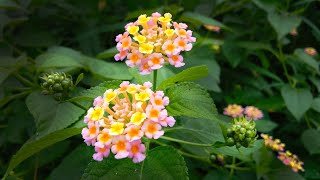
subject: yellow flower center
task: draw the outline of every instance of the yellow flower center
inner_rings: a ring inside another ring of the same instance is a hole
[[[118,151],[122,151],[126,150],[126,145],[124,141],[119,141],[118,143],[117,141],[116,148]]]
[[[117,93],[112,91],[112,92],[107,93],[106,97],[105,101],[106,99],[106,103],[107,101],[108,103],[116,98],[117,94]]]
[[[138,21],[140,24],[144,24],[148,22],[150,19],[150,17],[148,17],[144,14],[145,15],[140,15],[138,19]]]
[[[166,28],[165,33],[167,36],[172,36],[174,33],[175,32],[174,29],[167,29]]]
[[[118,135],[122,134],[122,133],[124,129],[124,123],[117,123],[119,122],[112,124],[111,126],[110,133],[108,134],[113,135]]]
[[[170,13],[166,13],[165,12],[164,17],[160,17],[158,20],[161,22],[166,23],[170,22],[171,20],[172,15]]]
[[[139,27],[137,26],[129,26],[127,29],[127,30],[129,33],[130,34],[134,35],[135,34],[139,31]]]
[[[131,117],[130,121],[134,124],[136,125],[140,125],[146,118],[146,114],[144,113],[139,112],[135,112]]]
[[[99,107],[95,108],[95,109],[92,113],[92,118],[90,118],[94,121],[98,120],[103,116],[104,112],[104,110],[100,107]]]
[[[142,35],[137,35],[139,36],[134,36],[136,37],[132,38],[140,43],[144,43],[146,41],[146,37]]]
[[[151,54],[153,51],[154,46],[150,44],[146,43],[142,43],[144,44],[140,44],[139,51],[139,52],[147,54]]]
[[[149,94],[146,92],[140,92],[139,94],[135,94],[135,96],[136,100],[145,101],[149,100],[150,98]]]

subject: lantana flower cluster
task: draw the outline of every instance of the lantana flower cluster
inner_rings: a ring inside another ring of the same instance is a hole
[[[304,50],[304,52],[310,56],[314,57],[315,56],[317,55],[317,52],[315,48],[311,47],[306,47]]]
[[[94,146],[95,152],[93,155],[93,160],[100,161],[109,156],[110,150],[114,154],[116,159],[128,158],[132,158],[134,163],[138,163],[144,160],[146,156],[145,154],[146,148],[141,139],[144,137],[151,139],[158,139],[164,134],[163,127],[171,127],[175,124],[175,120],[172,116],[168,116],[167,110],[165,108],[169,103],[169,98],[165,96],[163,91],[159,91],[153,92],[151,89],[152,85],[149,81],[141,85],[131,84],[127,81],[125,81],[120,84],[120,88],[114,90],[110,89],[106,90],[103,96],[99,96],[94,100],[93,105],[87,112],[87,114],[84,118],[84,121],[88,126],[82,130],[82,135],[85,143],[89,146]]]
[[[274,151],[278,152],[278,159],[283,162],[283,164],[290,167],[294,172],[298,172],[299,170],[304,171],[303,165],[304,163],[294,154],[292,154],[289,150],[285,151],[284,146],[285,148],[285,144],[283,143],[278,139],[273,139],[273,137],[266,134],[261,134],[261,136],[264,140],[264,145]]]
[[[190,51],[192,48],[192,43],[196,41],[196,37],[192,37],[192,31],[187,29],[187,25],[183,23],[172,22],[172,15],[166,12],[163,16],[157,12],[151,15],[150,17],[146,15],[140,15],[135,22],[128,23],[125,27],[126,32],[119,34],[116,38],[117,46],[116,46],[119,53],[114,56],[116,61],[122,61],[126,58],[126,63],[130,68],[137,66],[139,69],[141,74],[149,74],[154,70],[161,69],[166,61],[175,67],[180,67],[185,65],[182,55],[180,53],[184,51]]]
[[[262,111],[257,108],[253,106],[248,106],[244,108],[240,105],[235,104],[231,104],[224,108],[223,114],[226,115],[233,117],[233,118],[246,116],[248,119],[253,120],[258,120],[264,117]]]

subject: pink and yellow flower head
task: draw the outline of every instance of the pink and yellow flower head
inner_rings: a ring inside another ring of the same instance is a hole
[[[304,49],[304,52],[310,56],[316,56],[317,54],[317,52],[315,48],[311,47],[308,47]]]
[[[257,120],[261,119],[262,117],[263,119],[263,115],[262,111],[257,108],[253,106],[247,106],[244,110],[244,114],[246,115],[248,119]]]
[[[224,107],[224,111],[223,114],[226,115],[236,118],[234,117],[242,117],[243,115],[243,111],[244,111],[242,107],[242,106],[235,104],[230,104],[232,105],[228,105],[225,109]]]
[[[298,172],[300,169],[300,171],[304,171],[303,164],[305,164],[301,161],[299,159],[296,155],[291,153],[290,151],[285,151],[287,152],[278,152],[278,159],[282,161],[285,165],[290,167],[294,172]]]
[[[126,81],[121,83],[119,88],[114,90],[110,89],[106,90],[103,96],[100,96],[95,99],[92,107],[88,110],[87,114],[84,118],[84,121],[88,126],[82,130],[82,135],[85,143],[89,146],[94,146],[96,152],[93,156],[93,160],[101,161],[109,155],[110,151],[114,154],[116,159],[128,158],[132,158],[135,163],[142,162],[145,158],[145,146],[140,139],[143,137],[157,139],[161,137],[164,134],[163,127],[171,127],[175,124],[175,120],[172,116],[168,116],[167,110],[165,109],[169,104],[169,98],[165,96],[163,91],[159,91],[153,92],[151,89],[152,85],[149,81],[141,85],[131,84],[130,82]],[[145,17],[141,17],[141,21],[145,21]]]
[[[261,134],[261,136],[264,140],[264,145],[269,148],[275,151],[284,151],[285,144],[284,143],[280,143],[282,142],[278,139],[273,139],[273,137],[266,134]]]
[[[161,14],[156,12],[149,16],[141,14],[135,22],[128,23],[125,27],[126,32],[117,36],[116,38],[118,53],[114,57],[116,61],[122,61],[126,58],[126,63],[129,67],[133,67],[137,66],[141,74],[148,74],[155,70],[160,69],[166,62],[175,67],[180,67],[184,65],[183,58],[180,53],[184,51],[190,51],[192,48],[192,43],[196,41],[196,37],[192,37],[192,31],[187,29],[187,25],[183,23],[172,22],[172,16],[170,13],[166,13],[162,16]]]

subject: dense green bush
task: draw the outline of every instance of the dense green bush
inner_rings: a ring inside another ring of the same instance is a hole
[[[316,0],[241,0],[147,1],[137,0],[119,1],[94,0],[90,1],[81,0],[2,0],[0,4],[0,122],[1,146],[0,173],[4,179],[117,179],[121,178],[144,179],[288,179],[320,179],[320,95],[320,80],[319,57],[316,51],[319,47],[320,37],[320,3]],[[94,148],[85,146],[81,137],[84,116],[95,98],[102,95],[106,90],[119,88],[120,83],[125,80],[141,84],[147,81],[155,82],[152,75],[140,75],[136,68],[131,69],[123,62],[116,62],[113,57],[117,52],[115,39],[118,34],[124,32],[124,25],[135,20],[142,14],[150,15],[155,12],[165,13],[170,12],[174,21],[186,23],[197,39],[191,51],[181,53],[184,58],[185,66],[178,68],[166,66],[157,71],[157,90],[163,90],[170,99],[170,104],[167,108],[169,116],[174,116],[177,122],[174,127],[165,128],[165,135],[157,140],[146,141],[150,148],[145,161],[136,164],[127,159],[116,160],[112,155],[99,162],[91,160]],[[230,117],[222,115],[224,110],[229,104],[238,104],[244,106],[254,106],[262,110],[264,117],[255,121],[256,126],[246,128],[250,123],[243,125],[229,125],[233,121]],[[295,159],[295,153],[303,163],[304,171],[293,172],[294,168],[286,167],[281,161],[284,155]],[[272,135],[276,139],[280,139],[285,145],[284,149],[291,151],[278,154],[272,150],[280,150],[279,140],[262,139],[261,133]],[[269,142],[276,143],[276,147],[270,147]]]

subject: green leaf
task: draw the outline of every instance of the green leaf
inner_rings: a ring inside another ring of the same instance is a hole
[[[61,163],[52,171],[48,179],[58,179],[62,180],[63,179],[70,179],[72,176],[72,179],[80,179],[85,169],[92,159],[92,155],[94,152],[94,148],[92,147],[87,146],[83,144],[79,146],[63,159]]]
[[[112,58],[119,52],[116,47],[112,47],[112,48],[106,50],[100,53],[96,56],[96,58],[101,59],[107,59]]]
[[[311,107],[312,109],[320,113],[320,97],[318,97],[314,99]]]
[[[241,147],[238,149],[234,146],[231,147],[227,146],[222,147],[218,148],[214,148],[213,151],[213,152],[217,154],[221,154],[229,156],[231,156],[235,157],[244,161],[251,161],[252,159],[252,154],[258,150],[262,147],[263,147],[263,140],[256,140],[254,144],[250,147],[247,148]]]
[[[222,29],[231,30],[231,29],[220,22],[212,18],[205,16],[204,16],[200,14],[189,12],[185,12],[181,17],[182,20],[184,21],[200,23],[203,25],[207,25],[218,26],[222,28]]]
[[[313,69],[317,72],[320,73],[319,69],[319,65],[320,65],[316,60],[307,54],[305,53],[303,49],[297,49],[294,51],[294,55],[298,58],[297,59],[307,65]]]
[[[179,83],[167,89],[165,94],[169,97],[170,103],[167,107],[168,113],[173,116],[184,116],[197,118],[201,118],[213,120],[217,120],[216,115],[217,117],[217,111],[214,103],[207,91],[200,86],[194,83]]]
[[[171,130],[170,128],[166,129],[165,134],[167,137],[171,137],[177,139],[190,142],[202,144],[213,144],[217,142],[224,142],[224,138],[223,136],[218,122],[207,119],[191,118],[186,117],[182,117],[178,119],[180,120],[181,126],[176,126]],[[188,151],[196,155],[205,157],[206,158],[210,158],[210,152],[212,151],[212,147],[203,147],[191,145],[183,144],[181,142],[181,146]]]
[[[281,88],[281,94],[283,98],[288,109],[297,120],[300,121],[300,120],[306,111],[311,107],[313,100],[312,94],[311,93],[309,89],[299,89],[293,88],[288,85],[286,85]]]
[[[222,50],[223,54],[226,58],[232,67],[235,68],[241,61],[246,59],[247,55],[246,51],[244,49],[237,46],[232,42],[234,41],[228,40],[230,41],[225,41],[225,42],[222,46]]]
[[[25,143],[11,159],[7,170],[5,174],[3,179],[18,165],[23,161],[29,157],[51,145],[66,139],[80,133],[82,129],[74,128],[67,128],[69,129],[65,129],[57,131],[35,140],[36,139],[31,139]]]
[[[43,137],[43,136],[53,132],[67,127],[78,120],[86,111],[73,104],[69,102],[60,103],[56,101],[50,96],[41,95],[39,92],[33,92],[27,97],[26,102],[29,110],[34,117],[37,129],[38,138]]]
[[[191,81],[193,81],[199,79],[208,75],[208,68],[205,66],[197,66],[195,67],[189,68],[163,81],[162,82],[157,88],[158,89],[164,89],[170,86],[180,82]]]
[[[64,68],[68,67],[75,68],[82,68],[83,66],[78,59],[76,59],[68,54],[65,54],[61,52],[47,52],[43,54],[42,54],[36,58],[37,67],[40,68],[37,70],[41,71],[42,69],[59,68]]]
[[[131,80],[132,78],[128,70],[129,69],[126,65],[125,63],[107,62],[88,57],[85,60],[88,65],[89,69],[91,72],[93,74],[106,79],[112,79],[127,80]]]
[[[220,81],[220,67],[218,63],[216,62],[215,58],[214,51],[207,46],[195,46],[192,50],[192,51],[186,53],[184,60],[186,64],[183,68],[184,69],[190,68],[196,66],[204,65],[208,67],[208,69],[209,75],[197,81],[196,82],[208,89],[216,92],[220,92],[221,90],[218,84]]]
[[[280,14],[274,11],[268,13],[268,20],[277,33],[278,40],[282,39],[285,36],[293,29],[297,27],[298,27],[301,22],[301,18],[295,15],[290,14],[280,13]]]
[[[103,96],[104,92],[109,89],[115,89],[119,88],[121,81],[117,80],[112,80],[114,81],[107,81],[100,84],[98,86],[92,87],[89,89],[81,91],[74,97],[68,100],[68,101],[81,100],[88,100],[93,101],[96,97],[101,96]]]
[[[320,134],[320,130],[311,129],[307,129],[309,130],[304,131],[302,135],[301,139],[305,147],[311,155],[312,154],[320,154],[320,138],[319,140]]]
[[[136,79],[139,84],[143,84],[143,83],[148,81],[153,82],[153,73],[146,75],[141,75],[137,67],[133,68],[130,68],[129,71],[132,76]],[[170,69],[166,67],[162,67],[162,68],[158,70],[157,75],[157,85],[159,85],[163,81],[169,78],[170,77],[175,75]]]
[[[131,180],[140,179],[188,179],[187,167],[182,156],[173,148],[168,146],[154,148],[149,151],[143,163],[136,164],[132,162],[132,160],[127,158],[120,160],[114,159],[113,157],[109,157],[105,159],[101,162],[92,161],[88,166],[85,171],[82,177],[83,180],[90,179],[90,180],[99,179],[133,179]]]
[[[84,76],[84,74],[82,73],[80,74],[79,74],[77,78],[75,84],[74,82],[74,86],[75,86],[79,85],[77,84],[80,83]]]
[[[262,132],[265,133],[270,132],[278,126],[278,124],[270,120],[262,119],[257,121],[256,122],[256,127],[258,132]]]

